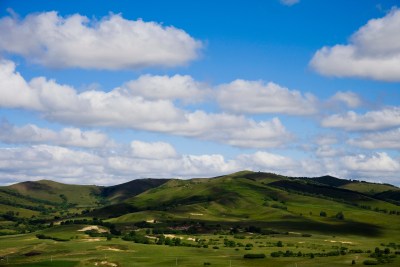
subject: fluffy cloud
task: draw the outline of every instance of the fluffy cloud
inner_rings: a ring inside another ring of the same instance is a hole
[[[299,91],[292,91],[287,88],[283,87],[271,82],[266,84],[261,81],[256,81],[236,80],[228,84],[220,85],[217,95],[217,99],[222,108],[231,111],[241,113],[278,113],[296,115],[304,115],[316,113],[316,99],[313,95],[309,94],[302,95]]]
[[[138,141],[132,141],[131,144],[132,154],[134,157],[141,158],[153,159],[168,158],[173,158],[177,156],[177,154],[175,150],[169,143],[161,142],[156,142],[150,143]]]
[[[58,132],[49,129],[37,127],[36,125],[30,124],[19,127],[13,125],[6,121],[5,121],[0,124],[0,141],[9,144],[35,143],[42,144],[44,143],[65,146],[70,146],[86,148],[93,148],[111,146],[113,143],[106,135],[97,131],[83,131],[77,128],[65,128]]]
[[[5,147],[0,147],[0,184],[29,180],[50,179],[67,183],[105,184],[116,184],[143,177],[165,178],[172,177],[190,178],[195,177],[208,177],[226,174],[246,169],[256,171],[272,172],[294,176],[316,176],[327,173],[341,177],[353,178],[358,177],[376,180],[378,176],[381,181],[396,183],[400,169],[400,162],[385,153],[379,153],[371,155],[349,155],[336,158],[294,160],[289,157],[262,151],[258,151],[251,154],[242,154],[230,159],[218,154],[186,155],[178,154],[170,144],[162,142],[149,143],[141,141],[132,141],[131,146],[131,151],[127,153],[123,147],[119,146],[112,150],[100,153],[57,146],[47,145],[20,146],[11,148]],[[148,151],[152,151],[156,155],[150,155]]]
[[[178,99],[188,102],[196,102],[204,98],[209,89],[207,89],[207,85],[195,81],[191,76],[185,75],[175,75],[171,77],[167,76],[159,76],[143,75],[136,80],[126,83],[123,87],[127,94],[138,95],[150,100],[165,99],[173,100]]]
[[[166,143],[147,143],[135,140],[132,145],[137,149],[138,147],[167,152],[152,158],[143,157],[143,154],[126,154],[117,151],[96,155],[91,152],[80,151],[59,146],[37,145],[27,147],[7,148],[0,148],[0,173],[2,173],[0,184],[10,181],[19,181],[43,179],[54,179],[61,182],[74,183],[101,184],[113,184],[125,182],[135,178],[146,177],[176,177],[213,176],[240,170],[235,161],[226,161],[222,155],[175,155],[171,157],[170,152],[176,152],[171,145]]]
[[[228,160],[219,154],[189,155],[179,155],[170,144],[161,142],[148,143],[141,141],[133,141],[131,145],[133,153],[126,153],[117,150],[96,155],[91,152],[79,151],[64,147],[44,145],[36,145],[27,147],[7,148],[0,148],[0,173],[4,174],[0,180],[0,184],[9,180],[16,181],[43,179],[54,179],[58,181],[72,183],[80,183],[84,182],[90,184],[114,184],[141,177],[180,177],[184,178],[197,177],[207,177],[225,174],[245,169],[286,173],[296,166],[301,166],[288,157],[260,151],[253,154],[244,154]],[[149,155],[150,151],[157,155]]]
[[[14,181],[20,181],[36,179],[55,179],[59,181],[75,183],[82,183],[83,180],[89,183],[94,183],[99,178],[104,178],[104,160],[100,157],[87,152],[72,150],[64,147],[43,145],[28,147],[6,148],[0,148],[0,171],[5,179],[14,179]]]
[[[29,85],[21,75],[17,72],[15,72],[15,65],[12,61],[0,60],[0,91],[1,95],[0,100],[0,106],[7,108],[27,108],[36,110],[40,109],[40,104],[36,93],[31,89]]]
[[[352,36],[348,45],[336,45],[332,47],[324,47],[317,51],[311,61],[311,66],[320,73],[324,75],[343,77],[360,77],[386,81],[400,81],[400,10],[395,9],[382,18],[370,20],[366,25],[362,27]]]
[[[400,150],[400,128],[388,131],[380,132],[365,134],[357,138],[351,139],[348,142],[348,144],[359,147],[369,149],[395,149]]]
[[[393,107],[391,108],[387,108],[380,110],[367,112],[361,115],[354,112],[350,111],[344,114],[335,114],[327,117],[322,120],[322,126],[326,127],[337,128],[343,129],[347,131],[363,131],[378,130],[400,126],[400,107]]]
[[[328,145],[330,145],[338,143],[338,138],[336,136],[330,135],[320,135],[316,137],[315,142],[317,144],[321,146]]]
[[[20,74],[15,71],[15,64],[9,61],[2,60],[0,64],[0,94],[6,96],[0,100],[0,107],[15,108],[23,108],[40,112],[46,119],[75,125],[116,127],[165,133],[216,141],[242,147],[251,147],[260,148],[281,146],[291,138],[291,134],[287,132],[285,128],[277,118],[270,121],[257,122],[242,116],[220,113],[208,113],[200,110],[194,111],[183,110],[175,106],[169,96],[164,99],[149,99],[139,94],[142,90],[136,90],[136,93],[132,93],[129,88],[121,87],[107,92],[90,90],[80,93],[70,86],[58,84],[54,81],[39,77],[26,82]],[[176,84],[176,79],[187,82],[188,78],[175,76],[169,79],[163,76],[164,88],[169,88]],[[190,93],[192,89],[185,87]],[[133,87],[139,88],[138,83]]]
[[[293,139],[293,135],[287,132],[285,128],[282,124],[278,118],[274,118],[270,121],[264,121],[258,123],[252,120],[248,121],[243,118],[241,124],[245,127],[232,132],[229,130],[224,129],[222,130],[215,129],[216,140],[223,142],[227,139],[227,143],[231,145],[240,147],[257,148],[264,148],[279,147],[285,145],[285,143]]]
[[[396,172],[400,171],[400,163],[392,158],[385,152],[381,152],[371,156],[367,156],[362,154],[353,156],[346,156],[342,158],[342,163],[345,167],[351,171],[355,171],[361,173],[366,173],[370,172],[374,173],[379,172]]]
[[[300,2],[300,0],[280,0],[280,2],[284,5],[291,6],[296,4]]]
[[[352,108],[356,108],[362,105],[362,101],[358,95],[353,92],[348,91],[346,92],[339,91],[334,95],[332,96],[328,102],[335,103],[342,103],[346,105],[347,107]]]
[[[258,151],[253,154],[249,154],[239,155],[237,160],[240,162],[240,165],[246,167],[243,169],[260,170],[264,171],[273,172],[286,173],[294,168],[300,165],[292,159],[288,157],[283,156],[262,151]]]
[[[384,182],[399,185],[398,175],[400,168],[400,159],[391,157],[390,155],[384,152],[380,152],[372,154],[345,154],[344,151],[337,151],[335,156],[331,156],[328,150],[327,154],[317,158],[311,158],[300,161],[301,166],[300,173],[309,173],[313,176],[319,176],[325,173],[331,175],[338,177],[350,179],[360,179],[375,182]],[[294,175],[299,175],[295,173]]]
[[[12,17],[5,17],[0,20],[0,31],[2,35],[0,42],[0,51],[20,55],[35,63],[53,67],[62,68],[72,67],[116,70],[117,69],[131,69],[152,66],[174,66],[184,64],[198,57],[198,51],[202,46],[201,42],[194,39],[184,31],[171,26],[166,27],[154,22],[145,22],[141,20],[134,21],[125,19],[119,14],[112,14],[99,20],[91,19],[77,14],[67,17],[61,17],[55,12],[40,13],[31,14],[22,20]]]

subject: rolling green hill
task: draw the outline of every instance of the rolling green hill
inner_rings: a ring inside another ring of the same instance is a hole
[[[102,188],[101,192],[101,196],[106,199],[111,203],[116,204],[114,203],[119,203],[131,197],[141,193],[145,191],[159,186],[167,182],[169,179],[138,179],[129,182],[113,186],[107,187]]]
[[[141,216],[151,219],[164,220],[168,218],[172,220],[182,220],[191,219],[202,221],[236,223],[249,221],[259,224],[269,223],[283,229],[285,225],[291,225],[295,228],[302,223],[323,225],[328,228],[339,223],[333,216],[340,212],[353,213],[363,213],[369,218],[365,220],[351,219],[356,223],[369,223],[378,212],[383,215],[400,211],[397,205],[399,188],[393,186],[346,180],[328,176],[313,178],[294,178],[267,173],[243,171],[233,174],[211,178],[200,178],[187,180],[171,179],[140,179],[109,187],[102,187],[91,185],[69,185],[45,180],[34,182],[26,182],[0,188],[0,208],[4,211],[18,208],[21,215],[31,216],[41,214],[61,217],[65,214],[76,216],[85,209],[96,209],[88,215],[104,218],[112,218],[116,222],[120,221],[125,223],[141,221]],[[321,211],[327,212],[331,216],[324,217],[318,216]],[[375,188],[374,195],[370,190]]]
[[[23,218],[39,217],[48,220],[54,217],[70,217],[92,209],[102,207],[114,203],[120,203],[126,199],[134,196],[147,190],[158,186],[169,180],[165,179],[138,179],[123,184],[107,187],[92,185],[70,185],[47,180],[33,181],[24,182],[0,187],[0,215],[8,213],[12,214],[14,213]]]
[[[68,185],[49,181],[27,182],[0,188],[0,266],[8,263],[3,260],[10,259],[18,266],[90,266],[94,265],[131,266],[132,260],[140,266],[175,266],[179,257],[180,266],[201,266],[207,262],[215,266],[226,266],[226,258],[236,266],[348,266],[355,258],[359,264],[364,261],[378,261],[386,266],[399,266],[396,254],[399,249],[400,223],[399,188],[392,186],[339,179],[331,176],[312,178],[296,178],[267,173],[243,171],[228,175],[211,178],[199,178],[187,180],[173,179],[141,179],[110,187]],[[244,255],[263,255],[268,254],[265,259],[246,260]],[[376,256],[377,247],[380,253],[389,248],[388,254]],[[173,260],[166,256],[155,259],[153,255],[174,255]]]
[[[123,184],[109,187],[105,187],[92,185],[69,185],[46,180],[31,182],[24,182],[8,186],[0,187],[0,235],[4,235],[22,233],[36,231],[48,226],[52,223],[58,223],[60,220],[83,216],[93,209],[103,207],[112,203],[120,203],[120,213],[123,214],[134,211],[129,205],[125,205],[122,201],[168,181],[160,179],[139,179]],[[113,211],[117,213],[118,209],[114,206]]]
[[[178,180],[172,179],[158,187],[148,190],[114,206],[113,205],[97,210],[94,214],[116,223],[127,224],[147,220],[184,222],[189,220],[210,223],[232,225],[238,224],[249,225],[256,225],[267,231],[273,230],[282,231],[299,231],[329,233],[351,233],[361,235],[372,235],[389,234],[399,231],[400,216],[394,214],[400,213],[400,207],[394,204],[373,196],[339,187],[347,183],[333,177],[299,179],[264,173],[241,172],[225,176],[205,179]],[[320,217],[321,211],[327,214]],[[340,218],[339,214],[343,214],[345,218]]]
[[[46,180],[41,180],[34,182],[23,182],[9,186],[7,188],[15,191],[24,196],[28,195],[33,198],[38,199],[44,200],[56,203],[60,203],[65,202],[71,203],[77,206],[89,207],[98,206],[98,197],[101,192],[101,187],[93,185],[74,185],[64,184],[52,181]]]
[[[351,183],[348,183],[340,187],[347,189],[367,194],[372,195],[379,193],[381,193],[387,191],[400,191],[400,189],[399,188],[389,184],[384,184],[372,183],[356,181],[352,181]]]

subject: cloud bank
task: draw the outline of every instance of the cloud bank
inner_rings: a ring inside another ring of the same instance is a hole
[[[68,124],[91,127],[99,126],[132,129],[163,133],[215,141],[239,147],[262,148],[283,146],[292,136],[277,117],[267,121],[256,121],[241,115],[234,115],[227,113],[209,113],[202,110],[189,111],[178,107],[174,104],[173,97],[186,97],[192,92],[198,92],[197,83],[187,76],[162,77],[158,76],[145,76],[122,87],[116,88],[108,92],[91,90],[79,93],[71,86],[59,84],[55,81],[40,77],[34,78],[28,82],[15,70],[15,63],[4,60],[0,63],[0,94],[4,97],[0,98],[0,107],[7,108],[20,108],[35,111],[39,113],[48,120]],[[155,91],[174,87],[174,92],[166,93],[159,99],[155,99]],[[141,82],[145,79],[146,83]]]
[[[350,111],[344,114],[335,114],[327,117],[322,120],[321,124],[325,127],[335,128],[342,129],[346,131],[368,131],[381,130],[395,127],[400,126],[400,107],[387,107],[381,110],[369,111],[363,114],[358,114],[354,111]]]
[[[246,169],[256,171],[272,172],[292,176],[318,176],[322,173],[336,175],[340,177],[361,178],[376,181],[377,177],[387,182],[397,182],[400,165],[399,159],[393,158],[384,152],[369,154],[343,155],[336,158],[296,160],[290,157],[263,151],[246,154],[241,154],[229,159],[219,154],[186,155],[178,153],[171,144],[163,142],[147,142],[135,140],[131,142],[130,150],[126,151],[124,146],[119,145],[113,150],[103,150],[101,153],[95,150],[84,150],[44,144],[19,147],[0,147],[0,172],[2,176],[1,183],[43,179],[52,179],[60,182],[71,183],[101,184],[106,185],[121,183],[137,178],[149,177],[160,178],[177,178],[210,177],[234,172]]]

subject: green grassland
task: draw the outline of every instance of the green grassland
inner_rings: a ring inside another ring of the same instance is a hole
[[[6,266],[117,266],[204,266],[205,262],[211,263],[211,266],[297,266],[338,266],[349,266],[354,259],[359,266],[364,260],[369,259],[368,253],[361,253],[349,252],[353,250],[373,250],[377,246],[383,248],[378,240],[374,241],[356,236],[334,236],[314,235],[310,237],[304,237],[299,233],[267,235],[262,235],[243,233],[239,236],[225,234],[201,235],[175,235],[186,242],[195,245],[199,242],[191,240],[199,240],[208,246],[191,247],[148,244],[140,244],[116,238],[108,241],[104,238],[92,238],[80,231],[86,225],[75,225],[71,226],[57,226],[40,232],[47,234],[70,239],[69,241],[61,242],[50,240],[38,240],[34,234],[27,234],[4,237],[0,237],[0,255],[3,259],[0,264]],[[299,251],[301,254],[334,252],[345,248],[348,252],[344,255],[319,257],[298,256]],[[297,256],[272,258],[271,253],[278,251],[293,251]],[[257,254],[262,253],[267,256],[263,259],[244,259],[243,256],[249,253]],[[225,240],[242,244],[234,247],[224,246]],[[396,266],[400,263],[399,259],[394,258],[393,262],[384,264],[386,266]],[[282,247],[277,247],[278,241],[282,241]]]
[[[347,189],[371,195],[373,195],[387,191],[399,191],[399,188],[393,186],[388,184],[364,183],[366,182],[353,182],[345,185],[341,186],[341,188]]]
[[[76,205],[85,207],[87,206],[91,207],[97,205],[98,200],[97,196],[100,194],[101,188],[97,186],[91,185],[71,185],[59,183],[53,181],[45,180],[34,182],[26,182],[12,185],[7,188],[14,190],[23,195],[29,195],[34,198],[39,199],[50,201],[50,202],[61,203],[65,201],[76,204]]]
[[[170,179],[145,179],[111,187],[65,185],[47,181],[36,182],[26,187],[26,183],[0,189],[0,196],[11,199],[8,205],[0,202],[0,236],[0,260],[0,265],[23,266],[207,266],[281,266],[349,266],[354,259],[356,265],[362,265],[365,260],[379,263],[383,266],[400,266],[400,252],[400,207],[396,201],[398,188],[393,186],[351,181],[328,176],[313,178],[294,178],[271,174],[244,171],[226,176],[186,180]],[[264,254],[265,258],[252,259],[244,258],[244,254]],[[18,193],[12,194],[4,192],[11,189]],[[46,209],[38,209],[39,205]],[[45,193],[50,190],[50,196]]]

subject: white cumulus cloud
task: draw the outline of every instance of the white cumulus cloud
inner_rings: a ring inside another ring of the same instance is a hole
[[[242,166],[246,166],[244,169],[260,170],[272,172],[276,171],[280,173],[286,173],[295,167],[297,167],[300,165],[295,161],[288,157],[263,151],[258,151],[252,154],[247,154],[239,155],[237,160]]]
[[[350,111],[344,114],[335,114],[327,117],[322,120],[322,126],[326,127],[342,129],[348,131],[367,131],[380,130],[400,126],[400,107],[388,107],[381,110],[370,111],[363,114],[358,114],[354,111]]]
[[[400,150],[400,128],[387,131],[370,133],[362,135],[356,138],[350,139],[348,142],[348,144],[359,147],[369,149],[395,149]]]
[[[400,9],[395,9],[382,18],[370,20],[367,24],[360,28],[350,39],[349,45],[336,45],[332,47],[325,46],[316,52],[310,63],[315,70],[324,75],[343,77],[359,77],[387,81],[400,81]]]
[[[314,158],[295,160],[290,157],[263,151],[257,151],[251,154],[240,154],[230,159],[218,154],[184,155],[178,153],[171,144],[163,142],[147,142],[136,140],[131,143],[131,151],[126,152],[124,147],[118,146],[114,149],[109,151],[105,150],[101,153],[90,150],[75,149],[53,145],[38,145],[11,147],[0,147],[0,184],[30,180],[47,179],[68,183],[109,185],[121,183],[137,178],[149,177],[158,178],[165,178],[178,177],[182,178],[209,177],[226,174],[246,169],[256,171],[271,172],[293,176],[318,176],[324,174],[330,174],[348,178],[365,178],[375,181],[398,183],[398,174],[400,170],[400,161],[383,152],[370,155],[361,154],[340,156],[336,158],[328,157],[321,159]],[[149,155],[148,149],[157,155]]]
[[[335,103],[342,103],[346,105],[347,107],[352,108],[356,108],[362,105],[362,101],[358,95],[356,93],[348,91],[346,92],[339,91],[336,93],[330,98],[328,102]]]
[[[16,16],[0,18],[0,51],[20,55],[33,62],[47,66],[61,68],[76,67],[88,69],[105,69],[109,70],[126,69],[132,69],[151,66],[175,66],[184,64],[198,57],[198,51],[202,46],[201,42],[196,40],[184,31],[171,26],[167,27],[155,22],[145,22],[141,20],[131,20],[125,19],[119,14],[112,14],[99,20],[88,18],[79,14],[63,17],[54,12],[47,12],[30,14],[20,21]]]
[[[217,99],[222,108],[231,111],[241,113],[251,113],[255,114],[266,113],[278,113],[294,115],[303,115],[312,114],[316,112],[317,99],[311,94],[302,95],[299,91],[291,90],[271,82],[266,84],[261,81],[234,80],[233,82],[219,86],[217,94]]]
[[[360,173],[365,173],[370,172],[374,173],[379,172],[396,172],[400,171],[400,162],[392,158],[385,152],[381,152],[373,155],[369,156],[363,154],[352,156],[346,156],[341,159],[344,166],[351,171],[356,171]]]
[[[0,148],[0,173],[2,173],[3,179],[12,179],[16,182],[19,181],[43,179],[55,179],[62,182],[79,183],[97,183],[101,182],[100,178],[104,177],[104,167],[105,161],[100,157],[87,152],[72,150],[68,148],[56,146],[42,145],[37,145],[28,147]]]
[[[19,127],[12,124],[6,121],[5,121],[0,124],[0,142],[11,144],[21,144],[25,143],[38,144],[49,144],[65,146],[70,146],[86,148],[91,148],[111,146],[114,143],[108,137],[108,136],[98,131],[83,131],[78,128],[65,128],[59,131],[55,131],[47,128],[41,128],[33,124],[30,124]]]
[[[151,143],[139,141],[132,141],[131,144],[132,154],[134,157],[143,158],[153,159],[168,158],[173,158],[177,156],[177,152],[175,150],[173,146],[168,143],[162,142],[155,142]]]
[[[108,92],[91,90],[80,93],[70,86],[59,84],[55,81],[40,77],[34,78],[28,82],[15,70],[15,63],[3,60],[0,64],[0,94],[6,96],[0,99],[0,107],[13,108],[20,108],[37,111],[49,120],[76,125],[95,127],[96,126],[114,127],[165,133],[221,142],[241,147],[263,148],[281,146],[292,138],[278,118],[267,121],[258,122],[243,116],[223,113],[210,113],[200,110],[191,111],[178,108],[174,103],[171,96],[159,99],[150,99],[139,94],[140,89],[133,93],[124,87],[118,87]],[[169,79],[164,77],[162,79],[166,88],[176,83],[176,76]],[[184,81],[189,79],[183,77]]]
[[[195,81],[191,76],[187,75],[161,76],[143,75],[136,80],[131,81],[127,83],[122,87],[128,94],[139,95],[147,99],[153,100],[162,99],[167,99],[171,100],[178,99],[188,102],[197,102],[204,98],[209,89],[205,84]]]

